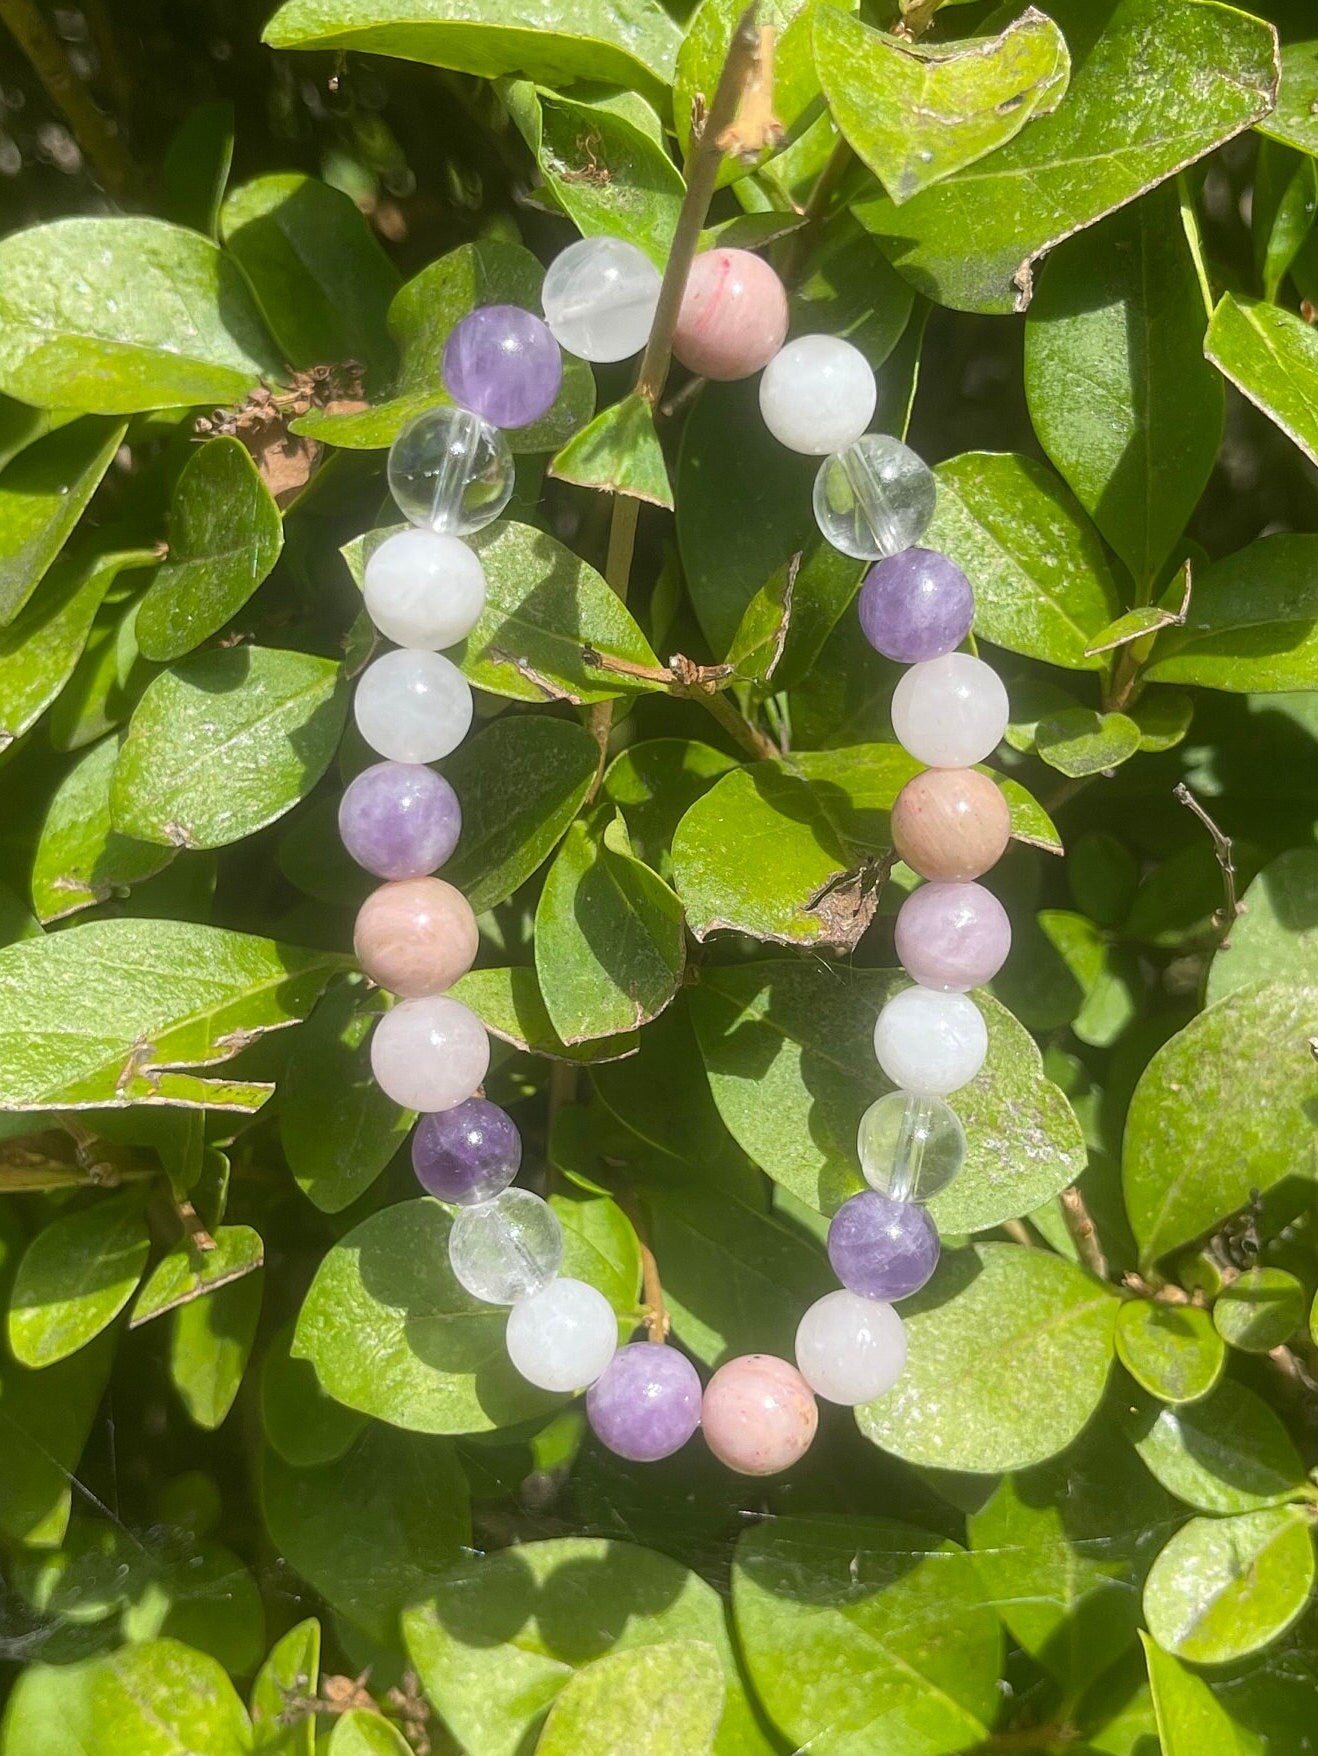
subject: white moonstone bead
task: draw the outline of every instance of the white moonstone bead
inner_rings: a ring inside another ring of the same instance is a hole
[[[934,513],[937,485],[933,473],[918,455],[890,434],[866,433],[824,460],[816,477],[812,498],[816,521],[827,542],[850,557],[873,560],[897,553],[918,543]]]
[[[602,236],[582,239],[562,250],[547,270],[541,292],[546,323],[560,345],[569,352],[590,362],[605,363],[626,359],[644,347],[653,323],[661,282],[659,271],[640,248],[620,239]]]
[[[355,720],[363,738],[372,749],[389,760],[412,764],[427,764],[450,754],[465,737],[472,721],[473,705],[470,687],[457,667],[440,653],[399,649],[382,655],[367,668],[358,681],[354,702]]]
[[[506,1332],[506,1349],[515,1368],[528,1382],[549,1392],[571,1393],[585,1389],[603,1374],[618,1347],[618,1321],[606,1297],[593,1286],[569,1277],[561,1277],[517,1303],[509,1315]]]
[[[457,537],[413,527],[390,536],[371,553],[364,570],[364,602],[373,623],[387,639],[404,648],[435,650],[453,646],[471,632],[485,607],[486,594],[485,572],[476,554]]]
[[[509,447],[500,430],[467,408],[443,404],[423,412],[404,428],[392,444],[387,465],[390,490],[402,514],[414,525],[460,536],[470,535],[498,517],[508,503],[515,484],[515,468]]]
[[[901,1090],[944,1097],[968,1083],[979,1071],[987,1054],[988,1038],[985,1022],[975,1002],[965,995],[915,986],[898,994],[882,1008],[875,1025],[874,1040],[876,1056],[885,1075]]]
[[[489,1040],[481,1021],[460,1001],[441,995],[409,999],[396,1005],[379,1019],[371,1040],[371,1061],[374,1078],[386,1095],[401,1106],[421,1112],[445,1111],[473,1096],[485,1080],[490,1058]]]
[[[562,1226],[552,1208],[538,1194],[519,1188],[508,1188],[490,1201],[461,1208],[455,1216],[449,1238],[450,1267],[461,1285],[476,1298],[490,1304],[511,1304],[540,1292],[551,1283],[563,1258]]]
[[[785,447],[802,454],[824,456],[853,444],[866,430],[876,407],[877,391],[874,373],[860,350],[840,338],[817,334],[790,341],[767,365],[760,380],[760,408],[767,428]]]
[[[799,1371],[815,1394],[828,1401],[848,1407],[869,1402],[893,1387],[907,1363],[907,1341],[903,1323],[891,1304],[840,1289],[817,1300],[803,1315],[796,1334],[795,1353]]]
[[[982,660],[960,651],[909,666],[898,682],[891,705],[892,726],[900,743],[913,757],[933,768],[964,768],[979,763],[995,750],[1005,731],[1009,715],[1007,692],[995,671]]]

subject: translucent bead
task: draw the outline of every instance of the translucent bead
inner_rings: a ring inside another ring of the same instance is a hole
[[[485,571],[475,553],[457,537],[426,529],[415,528],[395,533],[372,551],[364,570],[364,602],[371,620],[385,637],[400,647],[433,650],[451,647],[469,635],[483,611],[486,599]]]
[[[974,613],[974,593],[964,573],[947,557],[936,551],[915,547],[881,559],[868,571],[858,599],[859,619],[867,640],[878,652],[899,663],[909,664],[936,658],[957,648],[970,632]]]
[[[449,1259],[454,1276],[471,1295],[485,1303],[508,1305],[539,1292],[554,1279],[563,1257],[562,1229],[556,1214],[546,1201],[531,1191],[510,1187],[489,1201],[461,1208],[455,1216],[449,1238]]]
[[[788,325],[788,300],[783,284],[771,266],[756,254],[740,249],[719,248],[696,255],[687,280],[673,340],[673,353],[684,366],[700,376],[719,381],[739,380],[765,367],[783,345]]]
[[[661,283],[659,271],[640,248],[617,238],[601,237],[583,238],[560,252],[546,272],[541,296],[546,321],[560,345],[572,354],[597,364],[627,359],[644,347],[652,326]]]
[[[602,1375],[618,1348],[618,1321],[607,1299],[593,1286],[569,1277],[560,1277],[514,1306],[507,1323],[506,1348],[513,1365],[525,1380],[546,1391],[565,1393],[582,1391]]]
[[[819,334],[803,336],[787,344],[766,366],[759,387],[761,414],[771,434],[790,450],[821,457],[849,446],[864,433],[874,413],[877,397],[875,375],[861,351],[842,339]]]
[[[455,1205],[470,1205],[492,1199],[513,1181],[521,1163],[522,1145],[519,1131],[510,1116],[500,1107],[483,1098],[471,1097],[447,1110],[423,1116],[412,1138],[411,1155],[416,1177],[429,1194]]]
[[[900,1377],[906,1363],[907,1345],[904,1325],[891,1304],[839,1289],[819,1299],[805,1311],[796,1332],[795,1352],[798,1369],[815,1394],[832,1403],[854,1407],[873,1400],[891,1388]]]
[[[895,947],[900,962],[912,978],[922,986],[950,991],[963,991],[990,982],[1004,964],[1011,945],[1011,923],[1001,903],[990,891],[976,883],[926,883],[910,894],[901,905],[895,924]]]
[[[530,425],[546,414],[556,401],[562,381],[562,360],[559,345],[541,318],[516,305],[503,304],[480,307],[468,314],[450,332],[442,358],[445,386],[456,401],[497,427],[516,429]]]
[[[865,434],[824,461],[814,482],[813,499],[816,522],[827,541],[840,551],[855,558],[874,560],[908,549],[920,539],[932,518],[936,495],[936,480],[924,461],[898,440],[886,434]]]
[[[501,431],[467,408],[440,405],[419,415],[402,430],[390,449],[388,464],[389,488],[400,510],[411,524],[458,536],[471,535],[498,517],[510,500],[515,480],[513,459]]]
[[[829,1227],[827,1247],[830,1264],[845,1288],[864,1297],[892,1301],[909,1296],[926,1284],[937,1266],[940,1250],[937,1229],[924,1207],[898,1201],[871,1189],[850,1198],[835,1214]]]
[[[355,957],[370,980],[391,993],[409,998],[444,992],[472,967],[480,942],[475,916],[465,897],[452,885],[433,877],[420,877],[384,884],[368,897],[357,914],[354,932]]]
[[[618,1349],[605,1371],[589,1389],[586,1402],[587,1417],[594,1433],[610,1451],[633,1462],[653,1462],[673,1454],[685,1444],[699,1425],[701,1412],[701,1382],[692,1362],[672,1346],[638,1341]]]
[[[858,1129],[858,1150],[861,1168],[868,1184],[878,1192],[901,1202],[927,1202],[950,1184],[959,1173],[966,1155],[966,1136],[958,1116],[942,1098],[898,1090],[881,1097],[866,1110]]]
[[[472,721],[473,703],[467,680],[452,662],[438,653],[397,649],[376,659],[359,678],[354,699],[354,714],[359,731],[368,745],[382,756],[401,763],[425,764],[450,754],[465,737]]]
[[[818,1425],[818,1413],[812,1390],[800,1372],[788,1362],[770,1355],[747,1355],[730,1360],[716,1371],[705,1390],[701,1414],[702,1433],[711,1452],[726,1467],[746,1476],[776,1475],[800,1460],[811,1444]]]
[[[483,1083],[489,1066],[489,1041],[482,1022],[462,1003],[443,995],[403,1000],[380,1018],[371,1037],[371,1061],[374,1078],[386,1095],[402,1107],[422,1112],[445,1111],[471,1097]]]
[[[875,1053],[884,1074],[901,1090],[943,1097],[961,1088],[977,1075],[986,1057],[988,1045],[987,1028],[976,1004],[962,993],[943,993],[930,988],[914,987],[899,993],[880,1010],[874,1031]]]
[[[905,784],[893,805],[890,822],[893,846],[902,860],[924,878],[949,882],[964,882],[978,878],[998,861],[1006,850],[1011,834],[1011,814],[1004,793],[987,775],[975,769],[925,769]]]
[[[426,875],[445,863],[455,849],[461,833],[461,808],[455,792],[445,779],[424,765],[381,762],[359,773],[343,793],[338,814],[339,833],[346,849],[356,862],[379,877],[393,880]]]
[[[983,760],[996,749],[1007,727],[1009,708],[1005,687],[992,668],[981,660],[966,653],[955,652],[911,666],[898,681],[891,704],[892,725],[899,742],[913,756],[932,767],[968,767]]]

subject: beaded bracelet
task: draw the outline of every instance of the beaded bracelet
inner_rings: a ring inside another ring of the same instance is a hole
[[[422,1114],[411,1147],[421,1186],[457,1209],[448,1244],[453,1275],[479,1301],[508,1305],[508,1356],[525,1380],[550,1392],[586,1392],[587,1419],[604,1446],[635,1462],[670,1456],[701,1427],[711,1451],[733,1471],[772,1475],[803,1456],[817,1428],[816,1397],[854,1407],[890,1390],[905,1366],[906,1331],[892,1304],[924,1286],[938,1262],[939,1236],[924,1204],[953,1180],[966,1156],[964,1129],[945,1098],[977,1075],[987,1052],[987,1027],[966,990],[991,980],[1007,956],[1011,931],[1000,902],[975,881],[1005,852],[1011,824],[1002,791],[975,766],[996,748],[1009,717],[1003,684],[981,659],[960,651],[974,617],[971,585],[949,558],[916,546],[934,513],[935,481],[925,463],[894,437],[866,432],[877,402],[874,373],[846,340],[812,334],[787,343],[788,299],[774,270],[749,252],[717,248],[695,258],[679,314],[673,352],[694,374],[727,381],[761,371],[760,404],[767,427],[785,447],[822,458],[812,498],[821,534],[846,555],[872,562],[857,599],[862,631],[879,653],[906,666],[891,703],[898,742],[926,768],[905,785],[891,811],[893,849],[925,881],[903,901],[895,921],[896,954],[915,984],[886,1003],[875,1024],[875,1056],[895,1090],[872,1104],[860,1123],[857,1151],[868,1189],[848,1199],[832,1218],[826,1248],[842,1286],[810,1306],[796,1331],[796,1365],[769,1355],[740,1356],[719,1367],[704,1390],[689,1358],[661,1342],[619,1344],[617,1316],[597,1288],[561,1275],[562,1229],[549,1203],[514,1184],[522,1152],[516,1124],[480,1093],[490,1054],[479,1018],[444,992],[474,963],[479,936],[471,907],[455,888],[432,875],[452,853],[462,828],[457,796],[430,764],[452,753],[471,725],[472,694],[459,669],[440,652],[471,632],[485,604],[484,570],[465,539],[499,516],[513,492],[513,462],[502,431],[538,421],[556,400],[562,376],[561,346],[591,362],[619,361],[642,348],[653,321],[660,277],[640,249],[614,238],[589,238],[567,247],[546,272],[543,320],[508,304],[476,309],[452,330],[442,360],[448,403],[417,416],[392,445],[389,489],[410,524],[373,550],[365,567],[365,608],[395,649],[372,661],[358,682],[354,715],[365,742],[384,760],[355,777],[342,798],[339,829],[350,855],[386,883],[366,900],[356,921],[355,950],[366,976],[396,997],[371,1038],[372,1071],[389,1098]]]

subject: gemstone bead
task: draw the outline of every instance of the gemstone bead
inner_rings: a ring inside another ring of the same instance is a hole
[[[876,1191],[900,1202],[927,1202],[951,1183],[963,1167],[967,1146],[965,1132],[957,1115],[941,1097],[898,1090],[881,1097],[866,1110],[858,1128],[858,1154],[865,1181]]]
[[[519,306],[505,304],[478,307],[456,325],[447,339],[442,360],[445,386],[455,400],[498,428],[516,429],[530,425],[547,413],[557,399],[562,381],[562,358],[558,343],[542,319]]]
[[[987,1028],[977,1006],[965,994],[943,993],[928,988],[914,987],[896,994],[880,1011],[874,1031],[875,1052],[882,1071],[898,1088],[927,1095],[946,1096],[968,1083],[980,1072],[988,1050]]]
[[[452,662],[439,653],[396,649],[381,656],[368,666],[358,681],[354,701],[354,715],[359,732],[370,747],[384,757],[401,763],[424,764],[448,755],[458,746],[470,728],[473,712],[472,694],[465,678]]]
[[[447,1110],[422,1116],[411,1142],[411,1158],[418,1180],[428,1193],[446,1202],[466,1206],[491,1199],[514,1181],[521,1163],[522,1145],[519,1131],[509,1114],[485,1098],[471,1097]]]
[[[691,1438],[701,1419],[701,1383],[692,1363],[672,1346],[638,1341],[618,1349],[606,1369],[587,1392],[586,1414],[593,1432],[610,1451],[633,1462],[653,1462],[675,1453]]]
[[[761,257],[743,250],[720,248],[701,253],[694,259],[681,304],[673,342],[673,353],[688,370],[710,379],[724,381],[744,378],[763,368],[781,348],[789,326],[787,297],[780,278]]]
[[[556,1278],[540,1291],[523,1298],[509,1314],[506,1331],[506,1349],[515,1368],[525,1380],[546,1391],[564,1393],[581,1391],[601,1376],[618,1349],[618,1320],[606,1297],[593,1286],[569,1277]]]
[[[824,1296],[806,1310],[796,1331],[795,1352],[799,1372],[816,1395],[832,1403],[855,1407],[882,1395],[896,1383],[906,1365],[907,1345],[904,1325],[891,1304],[840,1289]]]
[[[870,433],[826,458],[816,477],[813,492],[814,513],[821,533],[831,545],[853,558],[874,560],[906,550],[920,539],[933,516],[937,484],[932,472],[912,450],[890,435]]]
[[[506,1189],[489,1201],[462,1207],[454,1217],[449,1239],[449,1261],[455,1277],[472,1296],[489,1304],[511,1304],[535,1294],[551,1283],[563,1259],[563,1239],[560,1221],[549,1204],[533,1192],[514,1187]]]
[[[830,1264],[845,1288],[863,1297],[890,1301],[908,1297],[927,1283],[937,1264],[940,1246],[936,1226],[923,1207],[893,1199],[872,1189],[848,1199],[834,1216],[828,1232],[827,1247]]]
[[[370,553],[364,572],[364,604],[373,623],[386,638],[400,647],[433,650],[449,647],[464,639],[478,621],[487,600],[484,570],[475,553],[456,536],[421,528],[412,528],[394,533]]]
[[[423,765],[381,761],[355,776],[341,798],[338,816],[339,833],[347,851],[357,863],[380,878],[401,879],[426,875],[445,863],[455,849],[461,833],[461,808],[455,791],[443,777]]]
[[[368,978],[389,992],[408,998],[442,993],[471,968],[480,943],[475,916],[465,897],[451,883],[429,876],[390,882],[373,892],[364,902],[356,918],[354,937],[355,956]]]
[[[788,1362],[770,1355],[754,1354],[731,1359],[716,1371],[705,1390],[700,1419],[705,1439],[713,1455],[728,1468],[742,1475],[759,1476],[778,1474],[800,1460],[809,1448],[817,1429],[818,1413],[812,1390],[800,1372]]]
[[[911,666],[899,679],[891,704],[892,727],[901,745],[918,760],[934,767],[967,767],[983,760],[997,747],[1007,727],[1009,708],[1005,689],[993,668],[969,654],[955,652]]]
[[[375,1080],[388,1097],[404,1108],[425,1112],[444,1111],[470,1098],[482,1084],[488,1070],[490,1046],[483,1024],[466,1006],[446,996],[431,996],[401,1001],[379,1019],[371,1039],[371,1063]]]
[[[759,387],[760,409],[767,428],[783,445],[799,453],[821,457],[847,447],[864,433],[874,413],[878,393],[874,373],[862,352],[841,338],[818,334],[803,336],[787,344],[767,363]]]
[[[935,768],[922,771],[907,782],[898,795],[891,813],[892,844],[902,860],[924,878],[949,882],[966,882],[979,877],[1003,856],[1011,835],[1011,812],[1002,790],[985,774],[970,768]]]
[[[969,632],[974,616],[974,593],[964,573],[948,558],[934,550],[913,547],[881,559],[868,571],[857,601],[861,626],[868,642],[885,657],[907,665],[939,657],[959,646]]]
[[[922,986],[947,991],[962,991],[988,983],[1005,963],[1011,944],[1011,924],[1002,905],[992,893],[977,883],[925,883],[905,898],[895,922],[895,946],[899,960],[910,976]]]
[[[414,525],[460,537],[472,534],[497,518],[507,505],[515,483],[514,459],[501,432],[470,409],[440,405],[414,418],[395,439],[388,457],[389,488],[402,514]]]
[[[541,294],[546,323],[561,346],[572,354],[595,363],[617,362],[636,353],[645,345],[652,326],[661,283],[659,271],[640,248],[621,239],[601,236],[581,239],[560,252],[546,272]]]

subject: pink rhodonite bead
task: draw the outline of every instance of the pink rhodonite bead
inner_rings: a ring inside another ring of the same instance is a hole
[[[814,1395],[798,1370],[778,1357],[757,1354],[737,1357],[718,1369],[705,1389],[701,1414],[702,1431],[713,1455],[729,1469],[744,1475],[774,1475],[788,1468],[806,1453],[816,1432],[818,1416]]]
[[[679,314],[672,350],[682,365],[704,377],[721,381],[745,378],[763,368],[782,347],[788,327],[788,301],[780,278],[766,262],[748,251],[717,248],[697,256],[692,265]]]
[[[354,938],[356,956],[367,976],[387,991],[408,998],[441,993],[470,969],[478,948],[479,937],[475,917],[467,901],[454,886],[434,877],[418,877],[383,885],[367,898],[357,917]]]

